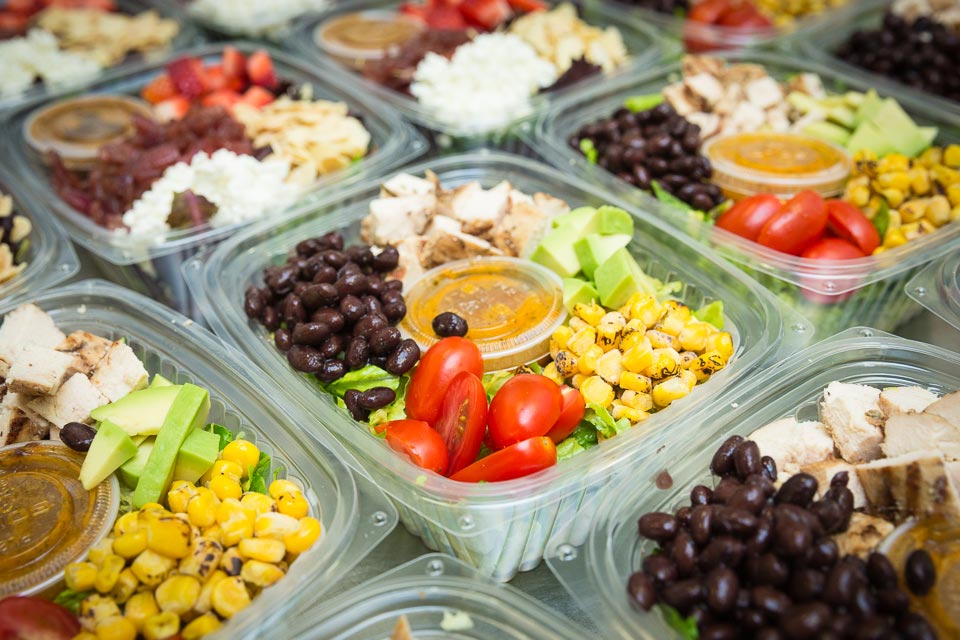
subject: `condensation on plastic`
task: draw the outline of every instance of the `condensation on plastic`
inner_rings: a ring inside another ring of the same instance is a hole
[[[499,129],[478,133],[466,127],[453,125],[437,119],[431,111],[421,106],[415,98],[384,87],[348,69],[327,54],[314,43],[314,30],[320,24],[334,16],[357,11],[392,9],[400,4],[394,0],[352,0],[337,5],[334,9],[299,21],[290,43],[301,55],[336,74],[341,82],[358,86],[397,109],[408,119],[416,123],[428,132],[437,146],[443,149],[451,148],[462,151],[470,150],[480,146],[511,146],[510,151],[521,152],[520,143],[511,130],[517,123],[534,118],[560,97],[633,71],[646,68],[659,62],[661,54],[660,39],[655,29],[648,25],[624,19],[623,12],[610,7],[608,3],[592,0],[578,3],[584,19],[592,25],[618,27],[631,58],[629,63],[609,76],[588,79],[566,89],[536,96],[531,99],[531,114]]]
[[[236,616],[213,638],[259,638],[296,611],[310,604],[366,555],[394,528],[398,516],[389,501],[368,479],[350,473],[352,457],[328,432],[319,427],[301,408],[286,401],[281,391],[238,353],[191,320],[141,296],[104,281],[90,280],[66,286],[30,299],[49,314],[63,331],[85,330],[110,339],[125,339],[152,375],[159,374],[176,383],[192,383],[209,390],[211,402],[210,420],[242,433],[272,458],[274,470],[302,485],[312,513],[322,521],[323,532],[316,546],[296,560],[281,581],[261,593],[248,608]],[[5,306],[0,312],[4,314],[14,307]]]
[[[589,163],[584,156],[569,147],[566,140],[583,126],[615,111],[628,96],[658,92],[680,77],[680,63],[676,62],[653,71],[622,78],[599,87],[594,87],[557,104],[523,134],[539,154],[565,172],[586,176],[647,211],[651,212],[704,243],[710,244],[724,257],[735,263],[814,323],[819,336],[825,337],[852,326],[865,324],[889,331],[912,316],[921,309],[902,293],[904,283],[923,265],[960,245],[960,224],[953,222],[933,233],[876,256],[828,263],[788,255],[759,245],[732,233],[698,221],[684,212],[656,200],[651,194],[633,187],[600,167]],[[827,89],[839,92],[869,89],[869,84],[820,64],[773,53],[747,51],[722,55],[729,61],[762,64],[771,75],[781,80],[799,72],[813,72],[820,75]],[[941,119],[935,111],[894,94],[919,123],[940,126],[940,141],[959,141],[958,121]]]
[[[582,640],[589,636],[587,631],[519,590],[490,580],[471,567],[447,555],[430,553],[410,561],[318,606],[298,619],[288,635],[305,640],[345,640],[389,638],[400,616],[406,616],[415,638],[425,640],[455,638],[459,640]],[[441,625],[446,614],[467,614],[471,627],[444,630]]]
[[[906,293],[913,299],[960,331],[960,254],[955,253],[929,265],[911,279],[906,286]]]
[[[79,270],[79,262],[72,246],[66,236],[50,217],[47,211],[19,189],[16,180],[0,166],[0,192],[12,196],[14,213],[22,215],[29,219],[32,227],[25,259],[27,265],[20,274],[8,281],[0,284],[0,304],[9,304],[24,297],[38,293],[71,277]]]
[[[826,23],[822,23],[811,29],[805,38],[801,40],[791,41],[789,47],[797,49],[806,55],[846,74],[858,76],[881,92],[896,96],[908,97],[915,102],[926,104],[929,108],[945,115],[960,119],[960,103],[941,96],[914,88],[890,78],[850,64],[835,55],[840,46],[847,41],[852,33],[859,30],[877,30],[882,24],[884,13],[891,3],[885,0],[873,0],[848,7],[837,13],[834,19]]]
[[[688,441],[678,437],[643,463],[636,475],[644,481],[612,487],[604,496],[586,543],[567,539],[549,550],[548,564],[559,580],[597,624],[605,638],[656,640],[678,637],[655,610],[645,614],[630,603],[626,588],[629,576],[640,568],[643,556],[650,553],[653,545],[639,538],[636,523],[640,515],[653,511],[670,511],[689,503],[689,491],[698,483],[713,484],[708,468],[714,452],[729,435],[749,436],[753,431],[780,418],[794,416],[799,420],[816,420],[821,392],[832,380],[880,387],[916,385],[941,394],[960,389],[960,355],[931,345],[898,338],[876,330],[862,327],[849,330],[792,356],[780,365],[751,377],[725,396],[714,412],[700,414],[695,420],[702,429],[700,437]],[[662,469],[668,470],[674,480],[671,489],[660,490],[648,479]]]
[[[728,367],[688,396],[634,429],[537,475],[506,482],[467,485],[425,472],[398,455],[335,405],[333,399],[292,369],[262,328],[246,318],[242,309],[243,292],[251,284],[261,285],[263,267],[283,263],[288,252],[301,240],[333,230],[345,230],[348,242],[354,241],[371,199],[378,197],[380,181],[373,180],[340,193],[338,197],[301,210],[298,217],[278,226],[259,225],[219,246],[205,261],[195,260],[186,264],[185,275],[215,332],[244,351],[359,456],[362,470],[396,501],[404,525],[432,549],[450,553],[500,580],[508,580],[517,572],[532,569],[540,562],[545,546],[553,537],[584,539],[596,501],[596,494],[604,484],[619,484],[633,475],[633,463],[652,453],[665,439],[687,435],[686,415],[721,391],[727,384],[770,359],[794,351],[811,337],[810,325],[799,318],[784,319],[777,302],[751,279],[652,217],[634,212],[636,233],[629,248],[647,274],[665,280],[678,280],[686,284],[677,296],[695,309],[710,300],[723,299],[728,328],[734,335],[736,354]],[[403,169],[418,176],[432,169],[447,188],[477,180],[487,189],[505,179],[526,193],[542,191],[566,200],[572,206],[623,203],[574,178],[564,177],[548,166],[504,153],[476,153],[440,158]]]
[[[2,126],[7,160],[26,189],[30,190],[40,203],[52,210],[71,238],[88,250],[106,277],[155,299],[162,300],[193,317],[198,316],[180,275],[181,265],[201,248],[212,244],[236,232],[241,225],[218,228],[189,229],[170,232],[163,243],[153,243],[154,238],[137,238],[107,230],[61,200],[52,187],[49,170],[28,144],[23,133],[23,124],[36,105],[14,111]],[[176,54],[203,58],[208,62],[219,58],[224,46],[231,44],[246,54],[261,48],[269,51],[279,77],[290,80],[299,85],[312,85],[314,98],[345,102],[370,132],[372,153],[344,169],[322,177],[301,201],[306,202],[357,181],[370,174],[379,174],[419,156],[426,148],[425,140],[396,114],[381,108],[368,98],[344,88],[321,72],[276,49],[248,42],[209,44]],[[128,69],[123,75],[95,84],[83,93],[134,94],[164,70],[169,59]],[[275,220],[283,216],[282,211],[269,214]]]
[[[115,0],[118,12],[131,15],[153,9],[163,17],[177,20],[180,28],[177,34],[168,46],[140,54],[130,56],[120,63],[104,70],[96,76],[62,84],[53,85],[37,84],[20,94],[0,97],[0,114],[30,103],[37,103],[56,96],[72,95],[88,86],[118,78],[143,65],[165,59],[173,52],[178,51],[199,41],[199,35],[193,27],[181,20],[178,12],[155,2],[143,0]]]

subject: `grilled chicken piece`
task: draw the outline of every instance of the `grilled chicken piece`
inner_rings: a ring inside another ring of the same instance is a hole
[[[950,423],[939,416],[927,413],[906,413],[892,415],[886,420],[884,441],[882,447],[885,455],[889,458],[918,451],[939,451],[947,461],[960,460],[960,427]]]
[[[864,559],[894,530],[894,525],[886,520],[860,512],[853,512],[847,531],[832,536],[838,545],[840,557],[848,554],[858,556]]]
[[[486,237],[495,227],[508,210],[509,194],[512,188],[509,182],[503,181],[487,191],[474,181],[457,189],[451,199],[449,216],[461,223],[461,230],[465,233],[475,236]]]
[[[364,218],[361,224],[361,239],[369,244],[382,245],[396,243],[412,235],[421,234],[430,222],[436,208],[437,202],[435,197],[431,195],[406,196],[381,198],[371,201],[369,207],[369,215]]]
[[[779,481],[800,471],[801,467],[834,458],[834,442],[821,422],[799,422],[793,417],[781,419],[766,425],[752,433],[749,438],[757,443],[763,455],[772,457],[777,465]]]
[[[960,426],[960,391],[956,391],[948,394],[926,407],[925,413],[939,416],[948,422],[956,426]]]
[[[67,375],[73,362],[72,356],[50,348],[33,345],[23,347],[8,371],[6,382],[9,390],[15,392],[33,396],[40,395],[49,395],[55,393]]]
[[[515,205],[501,220],[493,232],[492,244],[508,255],[516,257],[525,256],[532,252],[549,223],[549,218],[538,207],[531,203],[520,202]]]
[[[148,374],[143,364],[129,346],[125,342],[117,341],[112,344],[90,378],[90,382],[111,402],[117,401],[131,392],[145,387],[148,380]]]
[[[936,451],[918,451],[896,457],[878,460],[856,467],[857,473],[866,495],[870,513],[899,523],[910,517],[921,518],[939,514],[951,520],[960,517],[960,505],[955,487],[948,473],[943,455]]]
[[[403,173],[395,175],[382,184],[381,189],[381,198],[407,196],[436,196],[437,186],[432,180],[417,177],[410,174]]]
[[[112,343],[110,340],[82,331],[76,331],[67,336],[65,340],[57,346],[56,350],[71,355],[73,359],[71,366],[67,373],[66,377],[70,377],[75,373],[81,373],[89,376],[106,354]]]
[[[0,405],[0,446],[43,439],[51,430],[51,424],[28,408],[25,403],[27,399],[21,394],[14,392],[8,392]]]
[[[62,384],[55,395],[37,398],[28,403],[28,408],[35,412],[58,428],[62,428],[68,422],[79,422],[88,423],[90,419],[90,412],[94,409],[110,402],[91,382],[85,375],[77,373]]]
[[[566,201],[548,194],[540,192],[536,192],[533,196],[534,204],[551,220],[557,216],[570,212],[570,206]]]
[[[879,407],[887,418],[896,414],[914,412],[923,412],[928,406],[937,401],[937,395],[923,388],[913,386],[911,387],[895,387],[882,390],[879,397]]]
[[[12,365],[23,347],[29,345],[34,345],[50,348],[55,348],[64,340],[65,336],[56,326],[52,318],[36,305],[30,304],[25,304],[6,314],[3,323],[0,327],[0,377],[6,377]]]
[[[820,408],[820,417],[830,433],[843,459],[853,464],[875,460],[882,455],[881,446],[883,439],[883,433],[880,427],[883,423],[884,416],[879,407],[879,399],[880,391],[872,387],[838,382],[832,382],[825,388]]]
[[[819,488],[818,496],[822,496],[829,487],[830,482],[837,473],[847,471],[849,480],[847,486],[853,494],[854,502],[854,508],[858,509],[866,506],[867,502],[866,496],[857,476],[856,467],[840,459],[831,459],[803,466],[800,471],[811,475],[817,480]],[[778,474],[778,483],[785,479]]]
[[[451,218],[439,215],[434,218],[433,223],[425,236],[420,256],[421,265],[427,269],[455,260],[479,256],[502,255],[501,251],[485,240],[462,232],[459,222]]]
[[[412,235],[395,245],[399,254],[398,266],[389,274],[389,278],[402,280],[404,284],[404,289],[408,290],[413,283],[422,276],[425,270],[421,265],[421,260],[420,256],[423,244],[423,240],[418,236]]]

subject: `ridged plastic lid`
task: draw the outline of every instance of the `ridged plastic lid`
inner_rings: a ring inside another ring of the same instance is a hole
[[[11,445],[0,449],[0,597],[20,593],[26,595],[43,591],[61,579],[65,566],[82,558],[91,547],[104,537],[113,525],[119,508],[120,492],[115,475],[88,492],[77,478],[85,456],[60,443],[48,441],[38,441]]]
[[[314,40],[317,46],[350,65],[370,60],[380,59],[389,51],[401,46],[424,29],[424,25],[399,13],[388,11],[363,11],[350,13],[334,17],[317,26],[314,32]]]
[[[562,282],[556,274],[540,265],[521,259],[502,257],[482,257],[451,262],[428,271],[414,283],[405,296],[408,313],[400,325],[424,350],[439,340],[432,327],[432,320],[441,312],[453,312],[466,319],[469,329],[466,337],[476,343],[482,354],[486,371],[506,369],[536,360],[548,352],[550,338],[554,330],[561,325],[566,315],[563,305]]]

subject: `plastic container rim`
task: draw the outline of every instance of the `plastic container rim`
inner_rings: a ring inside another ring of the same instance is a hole
[[[905,290],[908,296],[960,331],[960,254],[954,253],[930,264],[912,278],[905,286]]]

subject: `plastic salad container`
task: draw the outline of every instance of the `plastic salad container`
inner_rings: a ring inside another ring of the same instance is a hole
[[[817,403],[825,387],[833,381],[873,385],[919,386],[941,394],[960,388],[960,355],[928,344],[906,340],[867,328],[851,329],[792,356],[780,364],[742,383],[726,397],[723,406],[715,405],[725,415],[718,426],[714,420],[718,412],[700,414],[697,420],[710,427],[694,440],[675,439],[645,462],[636,477],[649,478],[666,467],[673,479],[672,489],[659,490],[650,482],[633,483],[627,491],[617,486],[605,497],[586,542],[565,541],[552,548],[547,563],[565,587],[598,624],[604,637],[657,639],[679,637],[656,612],[644,613],[630,603],[626,585],[631,574],[637,570],[650,545],[641,541],[637,533],[637,518],[643,513],[669,509],[688,498],[691,487],[709,478],[709,463],[719,444],[733,434],[746,435],[778,418],[794,416],[801,420],[817,419]]]
[[[393,0],[351,0],[321,14],[305,18],[296,25],[296,31],[290,42],[301,56],[326,68],[334,70],[342,83],[359,86],[400,112],[406,118],[426,130],[439,148],[455,151],[464,151],[483,146],[495,145],[509,151],[520,152],[524,146],[510,131],[519,121],[532,117],[546,109],[547,105],[572,92],[578,92],[587,86],[627,73],[631,70],[646,68],[660,60],[661,53],[659,37],[654,29],[638,22],[624,19],[623,13],[602,2],[576,2],[583,20],[596,27],[614,26],[619,30],[631,59],[611,75],[587,78],[573,86],[533,97],[530,102],[530,114],[496,130],[478,131],[468,126],[450,124],[439,119],[413,97],[385,87],[354,72],[322,49],[315,40],[315,31],[326,21],[341,15],[363,11],[395,11],[401,4]]]
[[[24,92],[0,97],[0,112],[5,112],[26,103],[41,100],[60,93],[77,91],[89,85],[123,77],[146,64],[151,64],[168,57],[171,51],[178,51],[197,42],[199,38],[197,31],[189,24],[181,20],[178,11],[161,3],[149,2],[145,0],[115,0],[117,12],[125,14],[138,14],[152,9],[164,18],[177,20],[180,29],[168,47],[152,50],[142,54],[130,55],[118,64],[104,69],[102,73],[95,76],[72,80],[57,85],[35,84]]]
[[[45,210],[36,205],[36,201],[19,189],[16,180],[0,169],[0,192],[12,197],[14,214],[22,215],[29,219],[31,226],[27,247],[23,260],[28,264],[18,275],[0,284],[0,303],[8,304],[51,287],[73,276],[79,269],[79,262],[72,246],[67,238]]]
[[[543,639],[572,640],[587,637],[587,631],[525,594],[509,586],[495,583],[472,568],[445,554],[428,554],[408,562],[324,603],[295,621],[289,632],[292,638],[339,640],[366,638],[389,638],[401,615],[406,617],[414,636],[419,639],[437,638],[527,640]]]
[[[960,257],[955,253],[929,265],[913,277],[906,285],[906,293],[913,299],[956,328],[960,330]]]
[[[365,478],[354,476],[348,468],[352,457],[326,431],[309,428],[313,421],[297,405],[280,403],[281,391],[258,374],[241,356],[191,320],[141,296],[102,281],[92,280],[74,284],[32,298],[33,302],[46,311],[63,330],[87,330],[112,340],[124,338],[151,374],[159,374],[176,383],[193,382],[210,391],[211,401],[210,418],[235,432],[241,430],[274,460],[274,467],[300,482],[313,514],[322,520],[323,532],[319,541],[276,585],[264,591],[251,605],[222,628],[217,637],[259,637],[330,587],[369,552],[391,531],[396,522],[396,512],[382,493]]]
[[[257,38],[277,42],[289,35],[293,21],[307,14],[319,12],[329,7],[330,0],[286,0],[279,2],[268,0],[260,0],[253,2],[246,0],[237,0],[224,2],[213,0],[162,0],[158,4],[168,5],[183,13],[203,29],[231,37]]]
[[[570,148],[567,141],[582,126],[614,111],[629,96],[658,92],[681,75],[679,62],[651,72],[617,79],[602,86],[594,87],[564,101],[538,120],[528,137],[538,153],[564,171],[581,176],[586,176],[716,248],[721,255],[734,262],[814,324],[819,336],[825,337],[852,326],[871,325],[883,330],[891,330],[914,315],[920,308],[902,293],[903,285],[922,266],[956,247],[960,236],[960,225],[952,223],[894,249],[863,258],[826,262],[801,258],[770,249],[694,218],[678,208],[662,203],[646,192],[636,188],[600,167],[587,161],[586,157]],[[751,51],[720,55],[729,62],[761,63],[772,77],[782,80],[800,72],[816,72],[828,91],[868,90],[869,83],[815,62],[800,61],[775,53]],[[918,123],[937,125],[940,130],[938,141],[955,142],[960,138],[960,124],[953,120],[943,120],[929,108],[914,100],[896,95],[896,99]]]
[[[808,32],[804,39],[790,42],[790,46],[799,50],[806,55],[844,73],[854,74],[867,80],[880,91],[912,98],[925,104],[939,112],[953,116],[960,116],[960,103],[941,96],[913,88],[890,78],[850,64],[833,54],[855,31],[876,29],[881,26],[885,12],[891,3],[887,0],[877,1],[853,4],[838,12],[830,22],[819,24]]]
[[[50,187],[50,171],[28,144],[24,134],[24,123],[33,111],[32,106],[14,111],[2,125],[7,157],[24,189],[31,191],[38,202],[51,210],[73,240],[87,249],[106,277],[155,299],[163,301],[190,315],[195,315],[190,298],[180,275],[180,264],[201,248],[221,240],[236,231],[236,225],[218,228],[203,227],[169,232],[164,241],[157,243],[148,238],[137,238],[105,229],[64,202]],[[321,192],[358,180],[369,173],[382,173],[419,155],[426,147],[421,137],[397,115],[378,108],[371,101],[341,87],[339,83],[278,51],[268,49],[279,77],[313,87],[313,98],[346,102],[371,134],[370,153],[344,170],[321,177],[314,190],[304,196],[304,201]],[[166,61],[139,65],[110,80],[97,83],[84,93],[94,94],[134,94],[165,69]],[[209,59],[219,55],[226,43],[219,43],[185,51],[180,54]],[[246,55],[264,46],[241,42],[233,45]]]
[[[629,248],[646,274],[659,278],[676,278],[688,284],[678,295],[694,309],[711,299],[725,300],[726,330],[733,332],[736,352],[730,364],[709,384],[694,389],[690,400],[678,401],[669,412],[655,414],[639,427],[534,476],[503,482],[468,485],[438,476],[429,477],[336,407],[334,400],[291,369],[284,354],[278,351],[263,329],[249,321],[243,310],[244,289],[260,280],[264,266],[282,263],[287,253],[298,241],[342,228],[348,244],[356,235],[370,200],[379,196],[380,182],[373,179],[299,211],[299,216],[280,225],[254,227],[214,250],[205,262],[196,259],[185,266],[187,280],[202,303],[206,318],[219,335],[239,346],[313,415],[358,454],[361,471],[371,477],[397,503],[403,524],[430,548],[454,555],[500,581],[538,565],[549,540],[558,537],[584,538],[600,487],[618,483],[632,471],[632,463],[655,450],[666,437],[681,437],[687,428],[686,414],[705,403],[726,384],[806,339],[811,330],[801,319],[784,319],[776,301],[754,282],[701,247],[650,217],[635,215],[636,234]],[[542,190],[575,206],[610,203],[612,198],[578,179],[562,177],[547,166],[509,154],[484,152],[449,156],[405,168],[404,172],[420,176],[427,168],[435,172],[443,185],[452,186],[476,180],[486,189],[504,179],[527,194]]]

